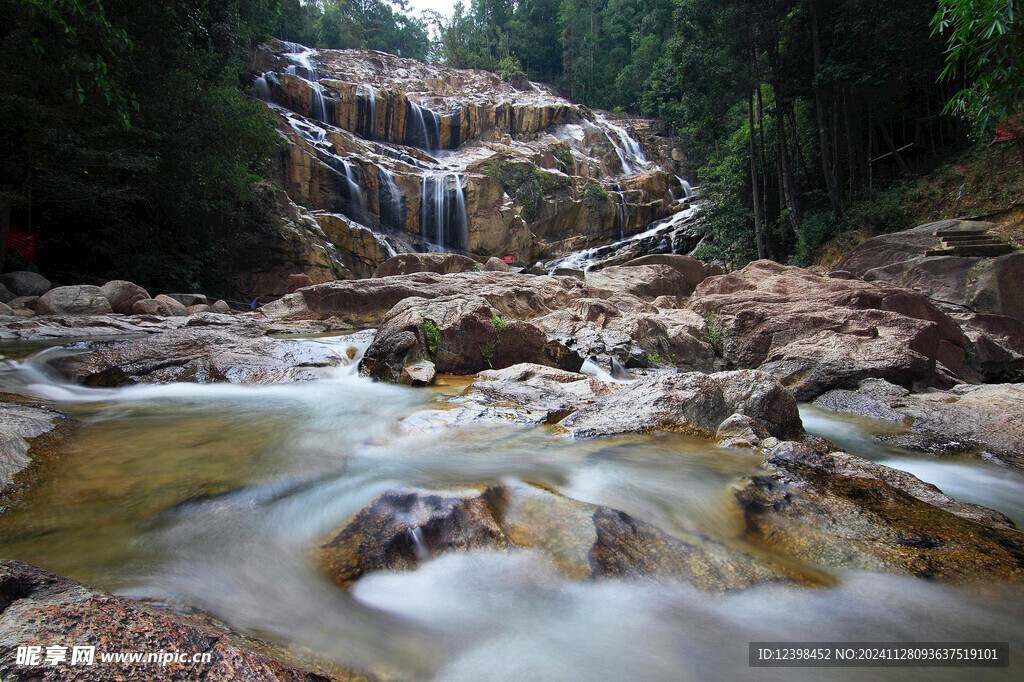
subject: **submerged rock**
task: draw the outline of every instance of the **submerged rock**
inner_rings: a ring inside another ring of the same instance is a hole
[[[764,449],[764,474],[747,478],[734,493],[745,518],[747,538],[776,552],[824,568],[857,569],[954,581],[992,581],[1021,582],[1024,578],[1024,536],[1006,516],[989,509],[955,501],[914,476],[843,453],[826,453],[800,443],[781,442]]]
[[[606,577],[679,579],[711,592],[762,584],[804,582],[805,578],[744,550],[700,534],[674,536],[616,509],[587,504],[529,485],[513,485],[446,493],[415,490],[388,491],[361,510],[345,528],[320,547],[321,564],[330,578],[346,588],[371,570],[407,570],[436,555],[452,551],[530,549],[544,552],[570,578],[582,580]]]
[[[940,455],[965,453],[994,458],[1019,466],[1024,465],[1024,384],[958,385],[948,391],[932,390],[915,394],[880,379],[863,380],[857,390],[832,390],[815,399],[814,405],[828,410],[906,425],[906,430],[885,432],[881,439],[899,446]]]
[[[66,416],[51,406],[11,396],[4,396],[0,406],[0,494],[14,484],[15,477],[32,463],[32,450],[36,445],[36,440],[48,435],[55,435],[61,423],[67,420]]]
[[[197,325],[159,333],[139,339],[90,344],[85,352],[52,360],[52,366],[70,381],[90,386],[117,386],[139,383],[193,382],[270,383],[311,380],[320,377],[316,369],[344,364],[345,360],[324,346],[266,338],[252,323],[228,328],[203,325],[203,314],[189,319]],[[216,322],[219,316],[208,314],[210,321]]]
[[[328,667],[305,661],[298,663],[291,654],[243,636],[209,616],[179,614],[96,590],[21,562],[0,560],[0,673],[4,680],[85,680],[140,679],[163,681],[191,679],[224,680],[304,680],[313,681],[368,679],[359,673],[333,666]],[[100,663],[100,654],[124,652],[174,652],[210,655],[210,662],[126,663]],[[46,647],[66,647],[67,661],[51,666],[16,664],[16,648],[31,645]],[[95,665],[71,664],[72,647],[95,647]]]

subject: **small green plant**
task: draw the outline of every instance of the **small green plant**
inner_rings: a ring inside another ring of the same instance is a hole
[[[647,358],[648,364],[660,364],[661,360],[660,354],[656,351],[647,353]]]
[[[707,328],[708,341],[717,353],[721,351],[721,332],[720,323],[714,313],[709,311],[705,316],[705,320]]]
[[[597,183],[591,183],[584,189],[584,199],[594,202],[603,202],[608,199],[608,194],[604,187]]]
[[[484,347],[480,353],[487,362],[489,367],[493,368],[493,356],[496,348],[501,342],[500,334],[508,325],[507,321],[503,319],[499,313],[492,310],[492,314],[491,321],[494,328],[494,336]]]
[[[493,356],[495,351],[495,347],[498,342],[495,339],[491,339],[484,347],[481,351],[481,355],[487,363],[489,367],[493,369]]]
[[[432,355],[436,354],[440,339],[440,333],[434,322],[430,320],[425,320],[423,324],[423,329],[426,340],[429,353]]]
[[[555,158],[564,166],[571,171],[574,167],[574,159],[570,147],[565,143],[560,143],[552,146],[552,152]]]
[[[1024,369],[1017,369],[1015,370],[1008,370],[1002,373],[997,381],[1000,383],[1024,383]]]
[[[508,323],[496,312],[492,310],[492,316],[491,320],[494,327],[497,333],[506,328]]]

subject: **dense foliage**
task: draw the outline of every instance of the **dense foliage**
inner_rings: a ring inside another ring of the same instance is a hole
[[[337,49],[362,48],[372,49],[421,60],[426,60],[430,45],[425,21],[408,16],[406,0],[281,0],[281,11],[277,26],[276,37],[308,46]]]
[[[194,287],[208,281],[245,236],[266,228],[265,210],[256,207],[253,189],[265,169],[278,139],[265,112],[239,90],[239,76],[249,48],[270,34],[278,12],[274,0],[168,0],[157,4],[125,0],[0,0],[0,106],[2,157],[0,202],[13,225],[36,233],[41,267],[59,279],[72,280],[79,275],[132,277],[156,287]]]

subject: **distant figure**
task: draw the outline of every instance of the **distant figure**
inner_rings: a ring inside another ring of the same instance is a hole
[[[288,276],[288,293],[294,293],[297,289],[312,285],[313,283],[312,279],[307,275],[303,273],[293,274]]]
[[[250,304],[250,311],[254,311],[262,306],[262,302],[263,294],[258,294],[252,301]]]

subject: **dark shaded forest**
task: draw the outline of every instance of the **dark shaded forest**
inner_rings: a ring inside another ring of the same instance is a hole
[[[248,50],[271,35],[316,47],[376,49],[464,68],[487,68],[512,81],[526,77],[553,84],[569,97],[591,106],[661,118],[687,149],[690,175],[703,187],[710,235],[700,256],[743,262],[760,256],[806,263],[820,244],[845,227],[851,205],[863,206],[894,180],[929,169],[968,144],[989,141],[997,124],[1018,120],[1024,93],[1020,71],[1024,34],[1021,0],[524,0],[477,0],[457,4],[451,17],[410,18],[403,0],[171,0],[161,3],[108,0],[0,0],[0,145],[0,221],[37,235],[41,266],[60,276],[126,277],[157,287],[209,287],[226,261],[253,248],[268,227],[275,196],[263,179],[279,140],[265,111],[243,92],[241,79]],[[7,254],[6,270],[17,265],[17,255]]]

